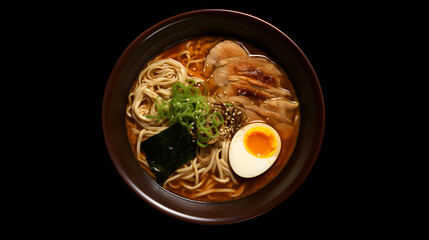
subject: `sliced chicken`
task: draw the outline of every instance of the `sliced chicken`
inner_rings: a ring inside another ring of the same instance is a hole
[[[280,82],[282,78],[282,74],[274,64],[265,58],[261,57],[253,57],[245,56],[243,57],[235,57],[226,59],[219,61],[215,64],[215,69],[212,74],[211,78],[215,80],[215,84],[219,86],[224,86],[230,81],[234,81],[243,80],[247,81],[251,84],[267,88],[274,87],[280,87]]]
[[[233,41],[229,40],[225,40],[215,45],[209,52],[205,60],[204,71],[207,78],[211,72],[212,72],[214,68],[216,63],[224,59],[235,57],[245,56],[249,56],[248,52],[240,45],[237,43]]]
[[[278,132],[288,131],[294,127],[293,120],[294,112],[298,107],[298,103],[289,90],[281,88],[281,82],[285,80],[285,76],[275,64],[266,58],[262,57],[251,57],[243,47],[232,41],[226,40],[219,43],[212,48],[206,58],[205,66],[206,72],[210,75],[209,82],[209,90],[216,95],[221,100],[225,102],[241,103],[244,107],[249,121],[258,120],[262,120],[273,126]],[[279,134],[282,136],[287,136],[287,134]]]
[[[222,87],[218,87],[214,93],[216,95],[222,98],[226,98],[234,96],[241,96],[245,97],[258,104],[259,104],[267,99],[273,98],[276,97],[276,96],[268,92],[262,90],[253,86],[248,82],[243,80],[239,80],[239,81],[230,82],[230,83]]]

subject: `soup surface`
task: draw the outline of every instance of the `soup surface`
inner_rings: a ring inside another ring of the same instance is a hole
[[[156,181],[166,189],[180,196],[197,201],[214,202],[222,202],[242,198],[261,189],[276,177],[287,163],[294,149],[298,136],[300,120],[299,102],[293,87],[286,73],[267,54],[240,40],[208,36],[189,39],[175,44],[154,57],[142,70],[130,89],[125,120],[128,138],[133,152],[142,168]],[[153,165],[144,150],[146,140],[169,128],[177,122],[185,126],[195,144],[195,154],[161,181],[157,171],[161,168]],[[266,142],[270,135],[253,129],[253,137],[246,139],[243,155],[236,149],[230,153],[231,148],[238,144],[230,144],[234,136],[240,129],[252,123],[261,123],[271,126],[278,133],[280,141]],[[256,159],[257,165],[259,160],[269,162],[268,169],[263,169],[254,176],[240,177],[238,168],[250,168],[251,164],[247,160],[247,155]],[[189,118],[178,117],[181,104],[190,104],[195,97],[192,113],[182,114]],[[271,158],[254,155],[268,151]],[[241,163],[231,166],[231,159]],[[189,94],[189,98],[181,98],[185,93]],[[279,151],[272,157],[277,147]],[[174,103],[178,107],[172,110]]]

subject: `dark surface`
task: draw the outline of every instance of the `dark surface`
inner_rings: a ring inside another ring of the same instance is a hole
[[[327,5],[323,3],[281,4],[267,2],[254,4],[244,3],[168,3],[155,2],[149,6],[144,3],[136,4],[89,5],[35,6],[22,25],[16,28],[21,37],[11,34],[4,39],[14,41],[20,37],[19,43],[14,49],[16,56],[25,58],[14,61],[36,69],[29,74],[22,74],[22,68],[13,72],[19,77],[13,79],[19,84],[25,78],[31,84],[24,87],[29,92],[40,88],[32,99],[23,94],[16,95],[35,110],[31,115],[26,114],[22,125],[25,132],[18,135],[17,145],[21,146],[22,138],[37,144],[30,144],[30,149],[18,149],[20,164],[18,178],[28,171],[36,175],[17,187],[15,192],[21,192],[23,203],[16,207],[15,221],[20,227],[39,223],[44,227],[36,229],[41,232],[53,230],[70,233],[96,233],[127,232],[144,236],[148,233],[162,232],[170,236],[189,236],[195,233],[227,235],[231,230],[241,233],[266,232],[307,236],[316,234],[330,236],[365,235],[377,229],[379,233],[393,231],[388,223],[398,223],[397,212],[388,205],[399,194],[396,188],[405,189],[384,176],[390,163],[381,147],[387,132],[386,121],[377,118],[389,110],[388,100],[374,102],[381,92],[390,90],[391,80],[386,74],[391,68],[379,64],[391,50],[385,43],[396,38],[396,29],[405,29],[393,14],[383,17],[387,9],[364,4]],[[272,24],[289,36],[307,56],[317,74],[324,96],[326,111],[325,133],[319,155],[310,173],[300,187],[285,201],[267,213],[247,221],[225,226],[200,226],[173,218],[152,207],[131,190],[118,173],[107,151],[102,128],[102,105],[105,86],[115,63],[130,43],[151,26],[167,18],[184,12],[203,8],[226,8],[251,14]],[[394,187],[396,192],[390,197],[383,197]],[[390,38],[380,38],[386,34]],[[46,136],[46,141],[38,140]]]

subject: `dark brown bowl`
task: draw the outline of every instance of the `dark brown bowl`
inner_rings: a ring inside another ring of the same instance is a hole
[[[266,22],[248,14],[226,10],[200,10],[185,13],[169,18],[155,25],[143,33],[128,46],[115,65],[108,81],[105,91],[102,116],[105,141],[111,158],[120,175],[133,190],[150,205],[174,217],[191,222],[207,224],[224,224],[242,221],[255,217],[268,211],[281,203],[296,190],[306,177],[317,159],[323,136],[324,128],[324,103],[321,89],[316,75],[310,63],[304,54],[292,40],[277,28]],[[193,37],[206,35],[231,37],[242,40],[264,51],[276,61],[288,74],[294,86],[301,105],[301,127],[296,147],[292,156],[285,168],[274,180],[261,190],[243,199],[222,203],[207,203],[188,200],[173,194],[156,184],[138,164],[132,152],[127,138],[125,126],[125,110],[129,90],[139,71],[149,60],[169,46],[182,40]]]

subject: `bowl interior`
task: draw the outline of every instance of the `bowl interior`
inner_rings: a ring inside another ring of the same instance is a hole
[[[114,164],[120,174],[130,187],[141,197],[150,204],[164,212],[180,219],[195,222],[209,224],[217,224],[230,223],[245,220],[261,214],[271,209],[283,201],[294,192],[307,175],[316,160],[322,139],[324,126],[324,109],[322,93],[315,73],[308,60],[295,43],[279,30],[265,21],[246,14],[223,10],[201,10],[182,14],[164,20],[146,31],[133,41],[118,60],[110,76],[105,92],[103,107],[103,129],[108,150]],[[265,52],[275,60],[287,73],[294,86],[301,105],[301,126],[297,144],[294,152],[285,168],[272,182],[258,192],[240,200],[222,203],[207,203],[192,201],[174,195],[158,185],[140,168],[130,148],[125,127],[125,108],[129,91],[141,68],[152,58],[166,48],[180,41],[197,36],[222,36],[236,38],[249,43]]]

